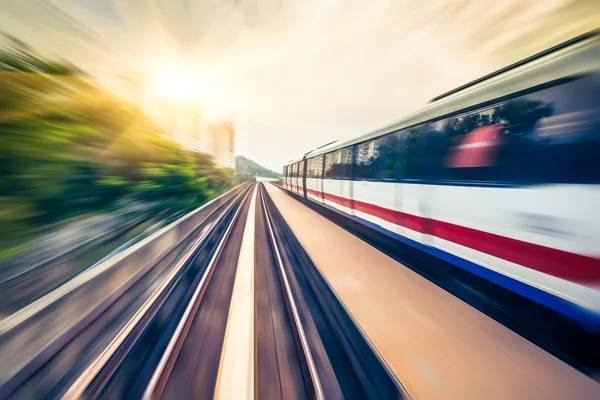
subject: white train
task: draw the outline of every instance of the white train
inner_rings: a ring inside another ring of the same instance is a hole
[[[319,148],[284,166],[284,187],[313,201],[321,203],[380,231],[556,310],[595,330],[600,330],[600,32],[595,31],[550,49],[433,99],[426,108],[365,135]]]

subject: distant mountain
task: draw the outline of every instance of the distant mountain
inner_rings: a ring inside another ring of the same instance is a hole
[[[272,178],[280,178],[281,174],[270,170],[243,156],[237,156],[235,159],[235,169],[237,174],[249,174]]]

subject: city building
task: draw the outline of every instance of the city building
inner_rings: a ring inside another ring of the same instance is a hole
[[[192,146],[194,150],[212,155],[214,158],[215,163],[224,167],[235,168],[235,130],[232,122],[228,121],[210,122],[205,121],[201,125],[199,133]]]
[[[214,158],[215,163],[223,167],[235,168],[235,130],[232,122],[228,121],[209,122],[204,120],[201,107],[196,101],[180,101],[164,100],[152,103],[146,108],[157,123],[164,129],[167,136],[176,141],[184,148],[208,154]]]
[[[167,137],[178,142],[184,148],[191,149],[193,145],[197,141],[200,134],[203,119],[201,106],[196,102],[190,101],[177,101],[165,99],[154,100],[148,102],[143,106],[146,111],[158,124],[164,131]]]
[[[376,158],[379,156],[379,150],[376,141],[368,141],[370,142],[359,144],[357,151],[357,163],[366,165],[370,164],[371,157]]]

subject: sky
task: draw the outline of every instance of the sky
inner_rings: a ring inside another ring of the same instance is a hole
[[[420,108],[432,97],[548,47],[600,26],[600,0],[397,0],[0,0],[0,29],[25,41],[46,55],[68,59],[108,85],[119,87],[125,79],[136,82],[136,92],[152,90],[159,76],[179,74],[189,80],[206,118],[233,120],[236,130],[236,152],[279,172],[284,163],[328,142],[360,135]]]

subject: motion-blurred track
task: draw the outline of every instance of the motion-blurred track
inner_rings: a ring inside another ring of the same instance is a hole
[[[196,211],[166,227],[112,258],[91,268],[18,312],[0,321],[0,357],[8,362],[3,362],[0,372],[0,398],[14,396],[18,398],[45,397],[58,397],[92,364],[97,365],[97,358],[106,353],[107,346],[116,342],[120,332],[130,325],[132,318],[139,314],[143,305],[154,304],[167,282],[180,282],[195,261],[209,255],[212,246],[222,231],[221,227],[248,187],[242,187],[231,191]]]
[[[314,277],[318,273],[277,212],[261,184],[239,187],[207,207],[204,215],[189,233],[171,239],[171,246],[140,263],[114,262],[96,267],[68,282],[2,323],[0,353],[4,359],[16,361],[1,368],[0,398],[210,398],[254,397],[261,398],[402,398],[402,388],[354,325],[353,333],[340,328],[337,314],[346,312],[334,297],[324,298],[322,292],[326,285]],[[121,261],[134,256],[150,243],[166,240],[162,231],[120,257]],[[29,343],[32,333],[39,336]]]
[[[186,310],[144,392],[144,398],[270,398],[383,398],[401,398],[401,387],[382,365],[372,370],[361,368],[358,356],[342,333],[334,329],[333,315],[324,313],[329,306],[316,297],[313,285],[307,279],[305,268],[313,268],[296,248],[283,245],[283,227],[274,221],[272,213],[276,212],[268,203],[264,189],[257,188],[237,213],[187,306]],[[365,339],[359,335],[351,338],[354,346],[366,345]],[[372,351],[371,356],[378,363],[378,357]]]
[[[83,273],[23,309],[0,322],[0,355],[3,361],[0,371],[0,398],[157,398],[174,399],[193,398],[328,399],[332,398],[365,399],[425,397],[445,392],[452,398],[492,392],[504,381],[514,382],[501,390],[502,395],[532,395],[549,393],[535,386],[553,376],[552,386],[568,392],[561,382],[578,385],[572,396],[585,399],[599,388],[596,382],[559,361],[416,274],[349,233],[342,234],[336,226],[275,187],[258,183],[240,186]],[[477,367],[480,383],[469,388],[447,366]],[[465,340],[490,349],[485,362],[480,349],[471,350]],[[524,365],[538,368],[515,373]]]

